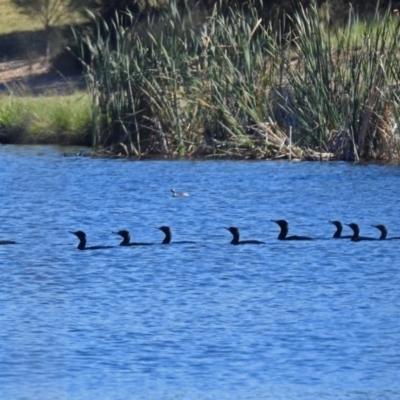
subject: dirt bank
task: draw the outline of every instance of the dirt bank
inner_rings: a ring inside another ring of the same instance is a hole
[[[44,56],[31,60],[14,60],[0,63],[0,92],[10,92],[14,94],[20,94],[43,95],[47,93],[52,94],[57,93],[64,94],[68,94],[72,92],[85,87],[83,75],[65,75],[53,68]]]

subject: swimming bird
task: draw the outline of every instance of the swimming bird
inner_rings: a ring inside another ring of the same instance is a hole
[[[160,227],[156,227],[156,229],[158,229],[164,232],[165,236],[164,241],[163,239],[162,244],[170,244],[172,239],[172,233],[170,227],[166,226],[162,226]],[[174,242],[174,244],[192,244],[195,242],[189,241],[181,241],[177,242]]]
[[[240,238],[239,229],[236,227],[230,227],[228,228],[224,228],[227,229],[233,236],[233,238],[231,242],[232,245],[251,244],[265,244],[265,242],[256,240],[248,240],[240,241],[239,238]]]
[[[285,220],[272,220],[270,221],[274,222],[279,225],[279,226],[281,230],[279,235],[278,236],[278,240],[313,240],[313,238],[305,236],[296,236],[298,235],[287,236],[289,229],[289,225],[287,221]]]
[[[393,240],[400,239],[400,237],[395,237],[387,238],[387,229],[385,226],[385,225],[380,224],[378,225],[371,225],[381,231],[381,237],[380,235],[379,240]]]
[[[352,238],[352,235],[341,235],[343,227],[342,223],[339,221],[328,221],[331,223],[335,225],[337,229],[334,234],[333,237],[333,238],[348,239]]]
[[[86,247],[86,241],[87,243],[86,234],[82,231],[77,231],[73,232],[68,232],[78,237],[80,241],[78,246],[77,249],[82,250],[93,250],[111,248],[115,246],[94,246]]]
[[[379,240],[376,238],[367,237],[361,236],[359,235],[360,231],[359,226],[355,223],[352,223],[348,224],[344,224],[348,226],[353,230],[353,234],[351,238],[351,241],[356,241],[354,242],[369,240],[367,241],[375,240]]]
[[[0,245],[3,245],[16,244],[16,242],[11,240],[0,240]]]
[[[130,242],[130,235],[129,231],[125,230],[121,230],[117,232],[111,232],[118,235],[120,235],[123,239],[123,240],[120,244],[120,246],[142,246],[153,245],[153,243],[148,243],[134,242]]]
[[[189,197],[190,195],[188,193],[184,192],[177,192],[172,188],[171,187],[172,197]]]
[[[162,226],[157,228],[155,228],[161,230],[165,235],[165,237],[163,241],[162,240],[162,244],[170,244],[171,240],[172,240],[172,236],[171,229],[167,226]]]

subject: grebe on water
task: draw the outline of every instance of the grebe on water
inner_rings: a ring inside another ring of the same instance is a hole
[[[189,194],[185,192],[177,192],[172,188],[171,187],[172,197],[189,197]]]

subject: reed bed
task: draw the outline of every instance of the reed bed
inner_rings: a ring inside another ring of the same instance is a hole
[[[280,30],[263,25],[255,7],[248,7],[245,12],[237,8],[221,13],[218,8],[206,19],[199,19],[188,10],[184,13],[178,11],[175,1],[171,0],[168,8],[159,15],[139,24],[130,13],[108,25],[103,21],[97,21],[97,31],[92,35],[75,35],[82,48],[82,60],[90,58],[90,63],[84,63],[91,102],[92,146],[96,148],[131,156],[154,154],[171,156],[262,158],[292,157],[296,158],[357,160],[371,158],[382,159],[399,158],[399,140],[398,126],[400,97],[398,86],[400,66],[396,40],[400,30],[400,19],[388,12],[376,14],[371,20],[360,22],[351,9],[346,26],[325,28],[327,19],[322,20],[315,5],[295,13],[288,30],[283,19]]]

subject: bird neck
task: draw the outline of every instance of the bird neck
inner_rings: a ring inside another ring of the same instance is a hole
[[[86,238],[80,238],[80,240],[79,244],[77,248],[80,250],[84,250],[86,246]]]
[[[124,237],[122,243],[121,241],[120,246],[128,246],[130,243],[130,237],[128,236],[126,237]]]
[[[232,233],[233,237],[233,238],[231,242],[231,244],[235,245],[239,244],[239,237],[240,239],[239,233]]]
[[[163,241],[162,240],[162,244],[170,244],[172,237],[171,232],[165,232],[165,237]]]
[[[342,231],[342,227],[338,226],[340,227],[337,227],[337,229],[333,236],[333,238],[340,238],[341,236]]]
[[[352,241],[357,241],[359,238],[359,229],[354,229],[353,232],[353,236],[351,238]]]
[[[286,237],[288,233],[288,228],[286,227],[281,227],[281,231],[278,237],[279,240],[283,240],[287,238]]]

